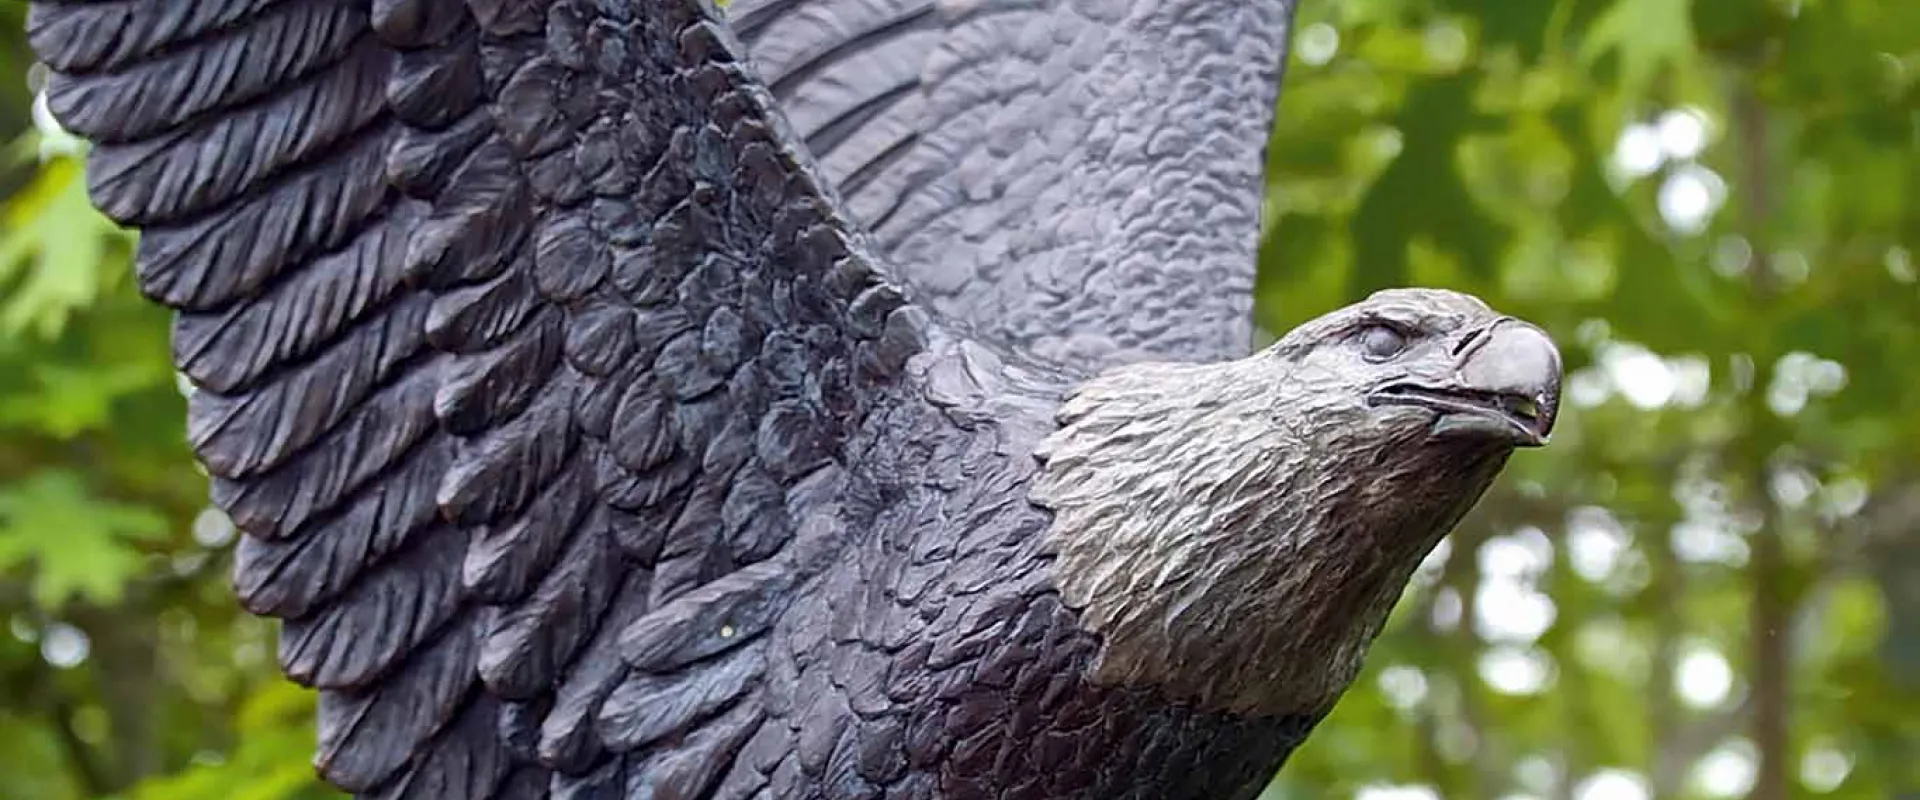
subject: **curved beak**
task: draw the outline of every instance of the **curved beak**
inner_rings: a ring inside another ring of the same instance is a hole
[[[1436,436],[1471,436],[1501,439],[1519,447],[1538,447],[1548,443],[1557,412],[1562,374],[1561,358],[1549,335],[1535,326],[1506,316],[1461,338],[1452,374],[1440,381],[1404,380],[1384,385],[1369,395],[1371,405],[1418,405],[1436,412],[1432,433]]]

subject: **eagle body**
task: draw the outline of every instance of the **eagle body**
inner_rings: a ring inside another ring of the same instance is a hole
[[[1293,0],[736,0],[729,13],[701,0],[34,0],[28,34],[49,75],[42,102],[63,125],[89,139],[88,190],[102,212],[141,233],[134,271],[142,293],[175,311],[173,358],[189,387],[187,437],[237,528],[233,588],[246,610],[280,622],[279,667],[319,695],[315,765],[320,778],[361,798],[545,800],[1251,798],[1347,689],[1416,564],[1480,496],[1515,448],[1545,445],[1558,407],[1560,357],[1545,332],[1454,291],[1390,289],[1311,321],[1253,352],[1250,309],[1265,145],[1293,10]]]
[[[796,597],[796,604],[769,633],[765,703],[771,720],[749,740],[735,769],[742,797],[765,787],[777,798],[1251,798],[1318,720],[1318,714],[1241,715],[1206,711],[1141,688],[1099,685],[1089,678],[1100,644],[1061,598],[1046,537],[1051,515],[1025,498],[1037,467],[1032,451],[1054,427],[1055,387],[992,380],[974,360],[957,351],[926,359],[931,404],[903,403],[873,419],[875,455],[848,474],[847,505],[867,510],[838,520],[858,539]],[[975,389],[972,397],[949,390],[957,384]]]

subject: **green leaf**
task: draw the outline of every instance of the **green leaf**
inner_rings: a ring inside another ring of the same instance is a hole
[[[1486,215],[1468,191],[1459,167],[1459,146],[1488,122],[1475,111],[1473,99],[1477,80],[1466,74],[1419,80],[1409,90],[1395,122],[1404,134],[1404,149],[1367,192],[1351,218],[1355,270],[1351,277],[1350,295],[1358,297],[1377,289],[1414,282],[1433,283],[1432,272],[1445,270],[1444,259],[1451,259],[1467,277],[1484,278],[1497,266],[1497,254],[1504,250],[1510,233]]]
[[[17,393],[0,393],[0,424],[23,425],[59,439],[68,439],[88,431],[102,429],[111,424],[114,401],[153,386],[156,377],[151,363],[121,362],[75,366],[58,363],[35,363],[26,368],[34,384],[34,390]]]
[[[1450,0],[1444,6],[1478,23],[1486,47],[1490,49],[1504,46],[1513,47],[1522,58],[1532,60],[1539,58],[1547,45],[1548,32],[1556,14],[1564,14],[1570,0],[1533,0],[1529,2],[1509,2],[1505,0]]]
[[[1589,68],[1608,55],[1617,57],[1621,88],[1631,96],[1646,96],[1653,82],[1665,70],[1690,67],[1696,58],[1691,11],[1693,0],[1618,0],[1593,24],[1581,45],[1580,58]]]
[[[29,185],[11,197],[0,210],[0,335],[17,336],[30,332],[48,338],[58,335],[73,312],[93,304],[107,281],[124,269],[120,260],[106,257],[113,237],[126,235],[91,205],[78,159],[58,158],[48,162]]]
[[[78,474],[64,470],[40,470],[17,484],[0,488],[0,570],[34,564],[33,591],[36,601],[45,608],[58,608],[77,596],[105,605],[117,602],[127,580],[137,573],[143,561],[132,543],[163,538],[169,528],[164,517],[148,509],[109,501],[91,494]]]

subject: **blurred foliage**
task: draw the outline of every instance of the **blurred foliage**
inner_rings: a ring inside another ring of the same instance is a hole
[[[1569,358],[1568,399],[1553,446],[1517,456],[1506,478],[1423,568],[1358,684],[1268,791],[1271,798],[1890,798],[1920,792],[1920,422],[1901,408],[1920,407],[1920,264],[1920,4],[1840,0],[1357,0],[1306,4],[1270,153],[1271,190],[1257,313],[1273,332],[1390,284],[1463,288],[1552,329]],[[76,141],[34,127],[19,3],[0,12],[0,329],[0,743],[0,799],[266,800],[329,797],[310,777],[312,698],[274,673],[272,629],[238,611],[225,585],[232,526],[205,507],[206,481],[188,457],[164,313],[136,297],[127,274],[132,242],[87,205]]]

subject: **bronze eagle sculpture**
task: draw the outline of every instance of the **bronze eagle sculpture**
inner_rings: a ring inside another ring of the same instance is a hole
[[[56,119],[93,143],[87,180],[98,208],[138,231],[138,286],[178,313],[172,349],[192,388],[188,432],[219,505],[241,529],[233,583],[246,609],[281,621],[280,667],[320,695],[316,767],[327,782],[367,798],[1250,799],[1342,694],[1418,561],[1480,496],[1515,448],[1543,445],[1554,424],[1562,366],[1547,335],[1464,294],[1387,290],[1248,351],[1264,145],[1286,52],[1293,0],[736,0],[724,13],[709,0],[35,0],[29,26]]]

